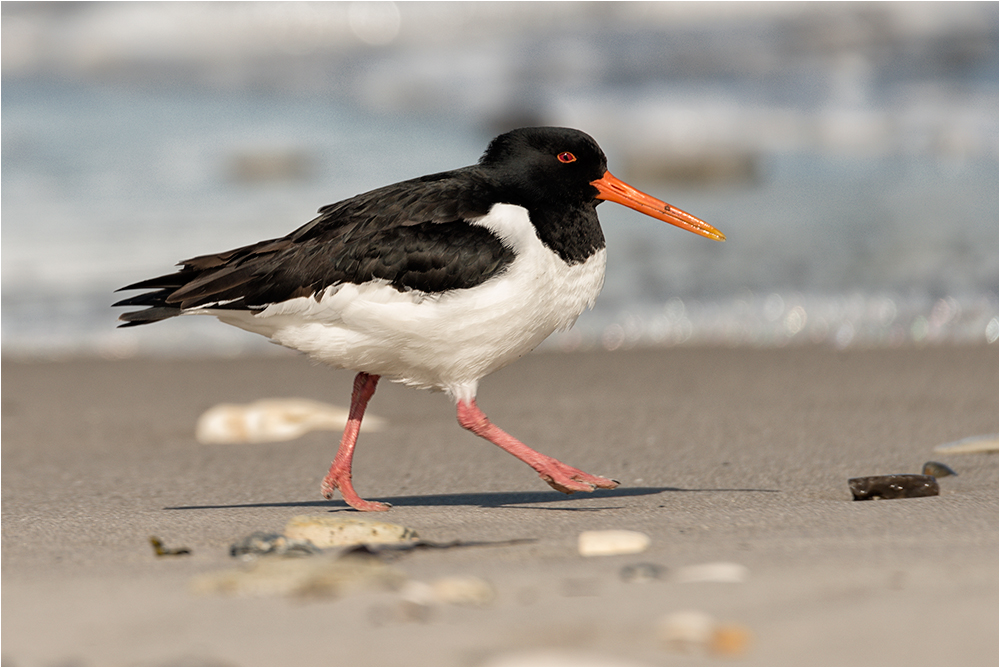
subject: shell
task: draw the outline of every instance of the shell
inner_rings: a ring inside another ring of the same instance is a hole
[[[998,452],[1000,449],[1000,438],[996,435],[985,435],[983,436],[975,436],[944,444],[939,445],[934,448],[934,452],[953,454],[966,453],[981,453]]]
[[[298,438],[310,431],[325,430],[339,431],[344,429],[349,414],[348,409],[307,399],[290,398],[286,399],[266,399],[247,404],[219,404],[199,416],[195,432],[196,439],[204,444],[256,443],[286,441]],[[377,416],[366,415],[361,426],[361,431],[377,431],[385,422]]]
[[[604,556],[639,553],[645,551],[651,543],[650,537],[642,532],[623,530],[603,530],[599,531],[583,531],[578,538],[578,551],[583,556]]]
[[[932,476],[936,478],[939,478],[958,475],[952,468],[940,462],[928,461],[923,466],[922,471],[923,475]]]
[[[439,602],[457,605],[474,606],[483,606],[492,602],[496,595],[495,589],[489,582],[474,576],[447,576],[436,580],[431,583],[434,598]]]
[[[657,625],[657,634],[661,642],[670,650],[683,653],[691,652],[704,648],[711,639],[717,623],[713,615],[700,611],[681,611],[669,615],[661,619]]]
[[[416,531],[402,526],[383,522],[354,519],[341,519],[319,516],[295,516],[288,521],[283,535],[289,539],[307,540],[317,547],[322,548],[366,544],[405,543],[419,540]]]
[[[684,583],[705,582],[738,583],[744,582],[749,574],[749,569],[741,564],[726,562],[716,562],[689,566],[678,569],[673,577],[674,581]]]

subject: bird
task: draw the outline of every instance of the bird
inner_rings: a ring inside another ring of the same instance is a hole
[[[574,128],[524,127],[494,137],[476,164],[388,185],[320,208],[317,217],[285,236],[179,262],[176,272],[119,288],[146,292],[114,303],[114,307],[146,307],[120,314],[121,328],[142,325],[181,315],[203,314],[270,339],[331,366],[355,371],[349,415],[336,455],[321,485],[322,496],[331,500],[338,489],[345,503],[359,511],[386,511],[391,504],[360,498],[352,483],[352,461],[363,416],[381,378],[420,389],[446,392],[455,403],[459,425],[524,461],[551,487],[566,494],[616,488],[618,481],[584,472],[536,451],[493,424],[475,402],[480,379],[527,354],[553,332],[571,327],[581,313],[594,305],[605,276],[606,244],[595,207],[608,200],[715,241],[726,237],[709,224],[612,176],[604,153],[592,136]]]

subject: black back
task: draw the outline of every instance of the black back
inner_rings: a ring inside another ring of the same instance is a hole
[[[328,286],[382,280],[399,291],[418,290],[429,294],[473,287],[503,272],[515,260],[515,252],[487,228],[467,222],[486,215],[495,203],[509,203],[525,207],[541,241],[569,264],[582,263],[605,245],[595,211],[597,190],[589,184],[606,172],[606,158],[594,140],[580,131],[557,128],[523,128],[494,138],[477,165],[394,184],[321,208],[316,218],[287,236],[228,251],[184,260],[178,272],[126,286],[120,290],[153,290],[118,302],[114,306],[145,306],[150,308],[121,315],[126,326],[155,322],[197,307],[259,311],[271,304],[302,296],[316,296]],[[576,159],[567,165],[556,156],[570,152]]]

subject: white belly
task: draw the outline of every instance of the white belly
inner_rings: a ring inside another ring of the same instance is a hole
[[[475,287],[435,294],[416,291],[400,292],[382,281],[362,285],[344,284],[326,289],[319,298],[302,297],[272,305],[258,314],[238,311],[208,311],[224,322],[254,332],[334,366],[375,374],[416,387],[449,391],[457,400],[474,398],[479,379],[526,354],[554,331],[570,327],[585,309],[591,308],[603,284],[607,251],[600,249],[584,263],[570,266],[540,242],[524,208],[511,205],[495,205],[487,216],[474,222],[492,229],[516,252],[516,259],[504,272]]]

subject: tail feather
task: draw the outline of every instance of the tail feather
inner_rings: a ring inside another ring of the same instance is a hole
[[[228,292],[244,285],[253,278],[253,272],[249,268],[238,265],[224,267],[192,277],[170,294],[167,300],[183,309],[192,308],[210,301],[233,298]]]
[[[112,307],[129,306],[143,306],[150,307],[143,310],[121,314],[118,319],[123,322],[119,327],[127,327],[156,322],[181,314],[182,310],[176,306],[167,304],[167,298],[176,288],[169,285],[153,292],[149,292],[121,300],[115,303]],[[161,279],[151,279],[121,289],[141,289],[154,288],[163,284]]]
[[[166,306],[166,296],[171,292],[168,290],[162,290],[157,292],[140,294],[135,296],[118,301],[111,306],[113,307],[140,306]]]
[[[176,290],[189,282],[193,277],[194,272],[183,269],[174,273],[154,278],[143,280],[115,290],[115,292],[119,292],[131,290],[166,289]]]
[[[124,322],[117,327],[121,328],[136,326],[160,321],[182,314],[181,308],[162,306],[155,306],[142,310],[121,314],[118,319]]]
[[[119,327],[127,327],[161,321],[194,310],[207,304],[215,304],[218,308],[245,309],[245,304],[238,289],[254,278],[253,266],[245,266],[245,262],[259,262],[262,256],[289,247],[291,242],[279,239],[267,241],[222,253],[195,257],[180,263],[180,269],[173,273],[133,283],[115,291],[144,290],[148,292],[117,301],[113,306],[118,307],[144,306],[149,308],[122,314],[118,318],[123,322]]]

